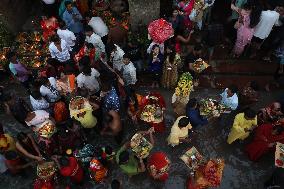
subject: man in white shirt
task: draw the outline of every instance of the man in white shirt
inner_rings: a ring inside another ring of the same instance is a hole
[[[258,51],[262,45],[264,40],[269,36],[274,26],[279,26],[280,24],[279,18],[281,13],[283,16],[283,6],[281,10],[281,8],[278,8],[274,10],[270,10],[262,11],[261,14],[260,20],[256,27],[255,28],[254,37],[252,41],[252,53],[251,58],[255,57]]]
[[[41,84],[40,91],[41,94],[48,102],[53,103],[59,100],[60,98],[60,94],[57,89],[56,82],[55,78],[54,77],[46,78],[48,77],[43,77],[41,80],[42,86]]]
[[[60,39],[62,39],[66,41],[67,45],[70,45],[68,46],[73,47],[75,44],[76,38],[74,33],[66,28],[66,24],[64,22],[60,22],[59,25],[59,29],[58,27],[57,33]]]
[[[276,24],[278,23],[280,14],[276,11],[272,10],[265,10],[267,11],[262,11],[261,14],[260,20],[256,27],[255,28],[254,36],[258,38],[263,40],[267,38],[269,35],[274,25],[278,25]]]
[[[224,105],[226,107],[232,110],[236,110],[238,106],[238,97],[236,93],[237,91],[237,87],[233,85],[231,85],[231,86],[225,89],[221,95],[220,93],[221,98],[221,102],[220,103]]]
[[[124,54],[123,59],[124,66],[123,64],[122,69],[122,75],[125,85],[125,86],[134,85],[135,85],[137,81],[136,74],[136,69],[132,62],[130,60],[130,56],[128,54]]]
[[[92,17],[88,24],[90,26],[91,26],[94,32],[101,37],[101,39],[106,46],[108,38],[108,33],[109,31],[107,26],[104,22],[100,17]]]
[[[123,62],[123,57],[125,53],[124,52],[119,46],[115,44],[111,44],[109,47],[109,51],[110,53],[109,58],[110,56],[110,61],[113,65],[113,69],[120,71],[121,71],[122,66],[124,65]]]
[[[70,46],[66,43],[66,41],[61,39],[56,35],[51,38],[51,42],[49,46],[49,50],[52,58],[55,58],[62,63],[64,63],[70,60],[70,55],[69,51],[71,51],[72,50]]]
[[[42,0],[42,1],[44,4],[44,10],[43,10],[46,16],[50,17],[55,16],[53,17],[57,17],[58,13],[58,9],[57,2],[54,1],[56,0]]]
[[[97,50],[101,53],[105,53],[105,46],[101,39],[101,37],[95,33],[94,32],[92,27],[88,25],[85,29],[86,39],[85,41],[88,43],[94,44],[93,45],[96,49]]]
[[[85,64],[82,70],[82,73],[79,74],[76,79],[77,80],[77,84],[78,88],[85,89],[87,89],[89,93],[89,95],[99,95],[100,89],[99,78],[100,74],[96,69],[92,68],[91,68],[89,64],[86,65]]]

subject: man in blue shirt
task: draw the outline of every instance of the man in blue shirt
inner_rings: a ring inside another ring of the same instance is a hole
[[[194,128],[208,124],[208,120],[200,115],[200,112],[198,106],[197,100],[194,98],[193,98],[189,100],[187,105],[186,108],[186,115],[189,119],[192,126]]]
[[[74,33],[77,34],[83,31],[83,24],[81,23],[82,17],[80,13],[76,7],[73,7],[72,2],[70,1],[66,1],[65,3],[66,9],[64,13],[63,14],[63,19],[66,24],[68,29]]]

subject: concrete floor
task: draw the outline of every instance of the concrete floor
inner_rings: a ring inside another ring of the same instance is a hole
[[[197,132],[192,138],[192,142],[188,144],[182,144],[174,148],[169,147],[166,143],[166,138],[169,134],[170,128],[175,119],[170,104],[172,92],[164,89],[157,90],[163,95],[167,103],[166,120],[166,124],[167,128],[165,133],[161,134],[156,134],[156,144],[153,151],[162,151],[167,153],[171,161],[170,176],[168,180],[164,183],[157,182],[150,179],[146,173],[130,178],[123,174],[115,164],[112,168],[107,182],[102,185],[95,185],[87,181],[84,187],[74,187],[77,188],[100,188],[105,189],[109,187],[109,183],[114,177],[123,181],[123,188],[132,189],[184,189],[186,181],[189,175],[189,171],[185,164],[178,157],[188,148],[194,145],[206,158],[224,158],[226,163],[224,171],[222,183],[219,189],[261,189],[263,183],[268,177],[273,169],[274,161],[273,153],[264,157],[257,163],[251,163],[243,152],[244,147],[251,139],[251,137],[243,142],[236,142],[231,145],[226,144],[226,139],[232,123],[234,115],[225,116],[221,123],[217,121],[201,128]],[[0,175],[0,189],[25,189],[32,188],[32,182],[35,177],[35,167],[28,170],[26,175],[21,176],[13,176],[6,174]],[[4,124],[5,130],[15,136],[17,132],[25,129],[8,115],[0,114],[0,121]],[[276,99],[280,95],[280,91],[278,92],[269,93],[263,92],[261,95],[261,102],[255,105],[256,110],[261,107]],[[198,89],[190,95],[193,97],[200,98],[217,96],[222,91],[211,89],[204,89]],[[118,147],[111,138],[102,138],[95,134],[92,138],[92,144],[109,143],[115,148]],[[128,124],[125,124],[126,130],[127,139],[135,132],[136,128]],[[20,96],[25,95],[17,85],[13,85],[9,90],[15,91]],[[147,93],[149,88],[141,87],[139,93]]]

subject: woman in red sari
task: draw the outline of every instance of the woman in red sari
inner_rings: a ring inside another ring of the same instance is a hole
[[[59,168],[60,174],[65,177],[70,177],[70,178],[73,183],[79,184],[83,182],[84,174],[83,175],[83,170],[81,166],[78,162],[76,158],[74,157],[61,157],[58,162],[58,159],[55,159],[56,162]]]
[[[281,122],[276,124],[278,125],[268,124],[264,124],[259,126],[256,130],[256,134],[254,139],[251,143],[246,146],[245,150],[247,153],[250,160],[255,161],[259,160],[263,155],[267,153],[271,150],[275,148],[276,142],[284,143],[284,120]]]
[[[141,110],[143,110],[145,106],[149,105],[154,104],[160,108],[161,108],[161,114],[163,114],[163,112],[166,106],[164,99],[159,93],[155,93],[153,92],[143,98],[141,104]],[[148,122],[152,128],[153,126],[155,130],[155,132],[160,132],[160,133],[164,131],[165,129],[165,127],[164,118],[161,122],[157,123],[152,122]]]
[[[149,157],[147,167],[151,176],[152,177],[156,180],[162,181],[166,181],[168,179],[169,175],[168,171],[170,163],[170,161],[166,155],[165,153],[161,152],[155,152]]]
[[[195,2],[195,0],[183,0],[185,1],[181,1],[179,4],[178,2],[178,6],[183,12],[185,17],[184,22],[185,27],[191,30],[192,28],[192,23],[189,18],[189,16],[191,13],[193,9]]]

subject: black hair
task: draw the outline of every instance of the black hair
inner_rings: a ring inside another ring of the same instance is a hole
[[[14,151],[7,151],[4,155],[7,160],[13,160],[17,158],[18,156],[18,154]]]
[[[33,89],[29,92],[31,92],[31,95],[34,99],[39,100],[42,98],[41,94],[39,90],[40,89]]]
[[[281,125],[275,125],[273,129],[273,130],[277,130],[276,131],[279,136],[284,130],[284,127]]]
[[[84,64],[82,69],[82,73],[86,76],[91,76],[91,71],[92,73],[91,66],[88,64]]]
[[[89,50],[90,49],[94,48],[94,45],[91,43],[87,43],[86,46]]]
[[[158,47],[160,51],[160,46],[158,44],[154,44],[152,47],[151,52],[157,47]]]
[[[194,51],[199,51],[203,49],[202,45],[199,43],[194,46]]]
[[[64,3],[65,5],[66,8],[69,4],[73,4],[72,3],[71,1],[67,1]]]
[[[74,67],[73,67],[68,64],[67,63],[64,67],[64,74],[67,75],[74,74],[75,72],[75,71]]]
[[[103,85],[101,87],[101,91],[106,92],[111,90],[112,86],[112,82],[110,80],[104,79],[102,81]]]
[[[121,185],[119,181],[117,179],[113,179],[115,180],[112,180],[111,185],[111,189],[120,189],[120,185]]]
[[[87,25],[85,28],[85,32],[93,32],[93,28],[91,26]]]
[[[193,98],[189,99],[189,100],[187,104],[188,107],[190,108],[194,108],[197,104],[197,99],[196,98]]]
[[[60,63],[57,59],[53,58],[48,58],[46,62],[48,63],[46,64],[52,65],[50,66],[56,67],[56,65],[58,65]]]
[[[131,59],[131,57],[129,53],[125,53],[123,56],[124,59]]]
[[[244,110],[244,113],[245,117],[252,119],[255,118],[256,114],[256,111],[255,111],[250,108],[248,108]]]
[[[49,83],[49,79],[46,77],[40,77],[42,78],[38,78],[40,79],[40,83],[43,85],[47,85],[45,84]]]
[[[243,5],[243,9],[248,10],[250,10],[251,11],[250,16],[250,28],[253,28],[259,23],[262,10],[261,5],[260,7],[259,3],[253,2],[249,2],[251,3],[246,3]]]
[[[6,57],[9,61],[12,57],[16,56],[16,53],[13,51],[8,51],[6,54]]]
[[[59,21],[59,27],[60,29],[64,29],[66,27],[66,23],[63,21]]]
[[[128,151],[124,151],[120,153],[119,156],[119,164],[123,164],[127,162],[129,159],[129,152]]]
[[[20,143],[28,137],[28,135],[26,133],[22,132],[21,132],[17,134],[17,139]]]
[[[238,92],[238,89],[236,85],[233,84],[231,85],[227,88],[231,90],[230,91],[234,94]]]
[[[178,125],[180,127],[186,127],[190,122],[188,117],[183,117],[179,120]]]
[[[250,84],[250,86],[253,90],[258,91],[259,91],[259,86],[257,82],[256,81],[252,81]]]
[[[109,155],[110,155],[114,152],[113,151],[112,147],[108,146],[105,146],[105,153]]]
[[[168,54],[166,50],[165,53],[165,57],[169,56],[167,57],[169,57],[169,62],[172,63],[174,62],[176,54],[175,46],[172,44],[170,43],[165,47],[168,48],[172,51],[169,53]]]
[[[56,43],[60,42],[60,39],[58,35],[53,35],[52,37],[51,35],[50,41]]]
[[[69,159],[67,157],[63,156],[59,159],[59,161],[60,165],[65,167],[66,166],[70,165],[69,164]]]

